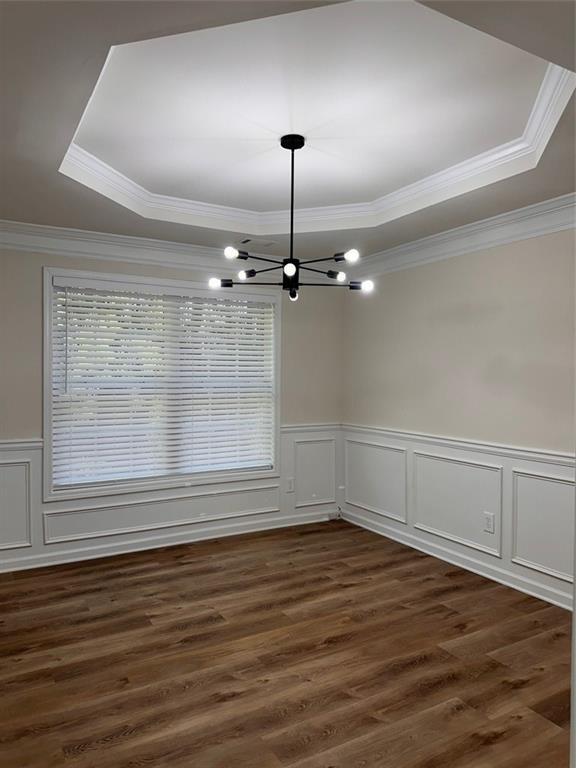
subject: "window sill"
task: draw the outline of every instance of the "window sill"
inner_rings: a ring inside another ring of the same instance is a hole
[[[93,499],[103,497],[181,489],[191,489],[199,487],[237,482],[262,480],[280,477],[277,466],[269,469],[215,472],[184,476],[175,478],[153,478],[129,482],[119,481],[97,485],[71,487],[58,490],[45,486],[43,498],[44,503],[78,499]]]

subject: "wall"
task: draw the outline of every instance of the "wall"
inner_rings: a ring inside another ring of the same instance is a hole
[[[347,520],[566,607],[571,606],[574,520],[573,391],[573,233],[561,232],[380,276],[373,297],[334,292],[303,292],[300,302],[283,306],[282,443],[280,473],[274,478],[84,500],[44,502],[41,497],[41,268],[43,264],[195,279],[190,271],[16,252],[6,254],[0,281],[2,321],[0,400],[3,418],[0,458],[0,571],[329,518],[340,510]]]
[[[344,427],[342,437],[344,442],[340,483],[345,487],[345,498],[341,505],[345,519],[433,555],[567,608],[572,606],[574,539],[574,454],[532,450],[365,427]]]
[[[370,301],[346,300],[346,379],[344,412],[342,484],[345,488],[344,515],[345,519],[566,607],[572,603],[574,514],[574,231],[567,230],[381,275]]]
[[[319,421],[339,423],[341,410],[339,340],[341,336],[342,302],[340,291],[303,294],[297,305],[287,301],[282,306],[282,352],[281,455],[278,475],[261,480],[227,482],[75,500],[45,502],[42,497],[42,271],[43,265],[206,282],[208,272],[102,260],[5,251],[0,253],[0,487],[0,571],[75,560],[193,540],[328,519],[337,513],[335,457],[339,428],[309,426]]]
[[[40,438],[42,434],[42,269],[44,265],[96,271],[143,275],[159,278],[206,281],[208,273],[196,271],[81,258],[59,257],[12,251],[0,251],[0,358],[3,362],[0,374],[0,439]],[[340,374],[343,298],[340,291],[303,291],[298,303],[282,301],[282,393],[281,418],[282,424],[300,424],[324,422],[339,422],[341,417],[341,401]]]
[[[346,379],[343,422],[562,451],[574,451],[574,233],[569,230],[382,275],[370,301],[356,301],[354,295],[346,298]]]
[[[340,423],[343,407],[344,383],[342,373],[343,354],[342,343],[344,332],[344,306],[345,292],[337,289],[319,289],[309,288],[302,291],[297,303],[283,299],[282,368],[282,402],[281,411],[283,424],[309,424]]]
[[[259,480],[224,482],[161,490],[61,501],[43,502],[42,497],[42,442],[38,440],[0,441],[0,572],[97,557],[130,551],[273,528],[328,520],[337,515],[336,453],[340,429],[326,426],[283,428],[281,434],[281,459],[278,475]]]

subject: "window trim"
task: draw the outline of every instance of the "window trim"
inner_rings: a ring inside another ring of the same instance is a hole
[[[109,273],[49,267],[45,266],[43,272],[43,502],[59,500],[93,498],[130,493],[145,492],[272,478],[280,477],[280,415],[281,393],[281,299],[280,290],[263,288],[257,291],[235,288],[231,297],[256,301],[269,301],[274,306],[274,334],[275,418],[273,442],[274,451],[273,466],[269,469],[255,469],[205,472],[132,480],[107,481],[63,489],[54,489],[52,481],[52,297],[54,280],[60,279],[87,283],[112,290],[134,287],[143,292],[156,293],[170,293],[169,289],[174,289],[174,295],[214,297],[214,292],[199,282],[157,278],[121,273]]]

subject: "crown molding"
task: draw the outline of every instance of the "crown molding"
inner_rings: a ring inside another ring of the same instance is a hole
[[[533,106],[524,131],[523,138],[527,145],[531,147],[536,159],[533,168],[538,163],[564,110],[576,87],[576,73],[549,63],[536,100]]]
[[[372,201],[362,203],[308,208],[296,210],[295,232],[299,233],[375,227],[425,208],[536,167],[560,117],[576,87],[576,75],[554,64],[549,63],[522,136]],[[59,171],[145,218],[262,236],[286,234],[290,211],[282,210],[260,212],[206,203],[158,194],[151,192],[72,142],[61,164]]]
[[[77,181],[145,218],[208,228],[251,234],[262,234],[259,225],[259,214],[252,211],[157,194],[149,191],[140,185],[76,144],[72,143],[66,153],[59,169],[61,173]]]
[[[382,251],[374,253],[364,258],[358,269],[358,277],[373,276],[450,258],[522,240],[541,236],[576,227],[576,194],[571,193],[566,195],[521,208]]]
[[[0,248],[35,253],[78,258],[91,258],[121,262],[129,262],[164,267],[192,269],[220,274],[232,274],[237,271],[238,265],[223,258],[221,249],[159,240],[42,225],[0,220]]]
[[[502,214],[366,256],[356,268],[358,277],[374,276],[513,242],[576,227],[576,194],[572,193]],[[78,258],[89,258],[195,270],[220,274],[235,274],[239,264],[223,259],[221,249],[135,237],[0,220],[0,248],[26,252]]]

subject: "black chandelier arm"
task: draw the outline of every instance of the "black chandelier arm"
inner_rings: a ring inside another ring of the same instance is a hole
[[[311,271],[328,277],[329,276],[327,271],[316,269],[311,267],[303,266],[301,262],[300,267],[301,270]]]
[[[275,266],[261,269],[255,271],[257,275],[258,274],[259,274],[280,269],[284,266],[280,263],[276,265]],[[250,279],[252,278],[247,278]]]
[[[325,287],[346,288],[350,288],[350,283],[318,283],[298,282],[298,288],[303,286],[312,287]],[[283,286],[283,282],[255,281],[250,281],[250,285],[269,286]],[[248,282],[242,281],[231,281],[227,285],[221,287],[246,286]]]
[[[327,257],[316,259],[301,261],[300,262],[301,268],[303,264],[304,265],[322,262],[331,261],[336,261],[335,256],[330,256],[332,257]]]
[[[281,147],[290,151],[290,200],[289,223],[289,258],[273,258],[253,255],[246,250],[240,250],[233,246],[227,246],[224,250],[224,256],[228,259],[238,259],[245,263],[249,260],[271,265],[257,270],[252,267],[240,270],[238,274],[239,280],[212,277],[208,282],[209,288],[230,288],[234,286],[258,286],[279,287],[288,292],[291,301],[297,301],[300,287],[336,287],[368,293],[374,289],[374,281],[346,280],[346,273],[335,268],[328,268],[327,262],[333,263],[346,262],[352,265],[360,259],[358,249],[352,248],[325,257],[301,260],[296,258],[294,246],[295,224],[295,151],[305,147],[305,138],[299,134],[285,134],[280,139]],[[253,280],[259,275],[282,269],[282,278],[280,282]],[[328,280],[320,282],[300,282],[300,277],[303,272],[310,272]],[[316,268],[310,265],[323,264],[325,268]],[[246,239],[243,243],[251,242]]]
[[[279,261],[275,259],[267,258],[259,256],[253,256],[252,254],[248,254],[247,259],[271,263],[275,264],[280,267],[283,266],[283,261]]]
[[[340,283],[336,282],[332,283],[316,283],[300,282],[298,287],[303,286],[328,287],[343,288],[347,288],[351,287],[349,283]]]

